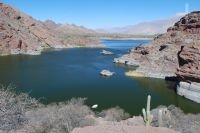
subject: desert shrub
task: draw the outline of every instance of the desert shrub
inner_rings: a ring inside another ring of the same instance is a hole
[[[52,104],[42,108],[38,108],[38,109],[27,112],[27,116],[29,119],[29,123],[27,127],[27,130],[32,131],[37,131],[56,132],[63,132],[68,133],[72,131],[75,127],[80,127],[93,125],[94,124],[94,120],[90,117],[88,116],[93,115],[93,113],[88,106],[84,105],[84,103],[85,99],[81,98],[76,99],[74,98],[69,101],[56,104]]]
[[[124,120],[130,117],[130,115],[124,111],[124,110],[117,106],[117,107],[112,108],[105,110],[102,111],[99,115],[104,118],[106,119],[104,120],[111,121],[117,121]]]
[[[22,127],[27,121],[27,119],[25,115],[25,112],[29,110],[38,106],[38,104],[37,100],[34,99],[29,97],[28,95],[23,93],[19,94],[17,94],[14,92],[14,88],[11,86],[6,87],[1,85],[0,88],[0,130],[3,130],[8,131],[14,129],[18,129]]]
[[[159,126],[159,120],[158,113],[160,109],[162,113],[161,117],[162,121],[162,126],[164,127],[171,128],[182,133],[196,133],[200,131],[200,114],[184,114],[184,112],[179,108],[173,105],[169,105],[171,106],[166,107],[161,106],[157,108],[152,110],[151,113],[152,113],[154,117],[153,116],[153,121],[152,126]]]

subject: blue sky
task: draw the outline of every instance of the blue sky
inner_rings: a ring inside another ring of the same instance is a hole
[[[78,25],[82,25],[86,27],[95,29],[96,28],[120,27],[121,26],[132,25],[141,22],[162,19],[172,16],[179,12],[184,12],[185,8],[185,3],[189,3],[189,11],[200,10],[200,0],[136,0],[78,0],[0,0],[1,1],[17,8],[31,16],[39,20],[43,20],[50,19],[58,23],[73,23]]]

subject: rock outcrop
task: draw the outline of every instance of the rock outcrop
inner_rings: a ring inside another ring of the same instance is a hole
[[[200,11],[195,11],[191,13],[186,15],[186,16],[183,17],[176,23],[175,24],[173,27],[168,28],[168,32],[171,31],[183,31],[187,33],[195,34],[199,34],[200,32]]]
[[[145,132],[154,133],[161,133],[159,132],[166,133],[180,133],[177,131],[173,131],[175,130],[164,127],[145,127],[145,125],[142,117],[140,116],[135,116],[137,117],[130,118],[126,120],[123,120],[119,122],[113,121],[106,121],[102,118],[96,118],[96,124],[93,126],[89,126],[80,128],[76,128],[71,132],[74,133],[109,133],[134,133],[147,133]]]
[[[177,88],[177,94],[180,94],[178,95],[183,96],[198,103],[200,103],[200,84],[197,85],[196,83],[192,82],[190,83],[181,81],[181,82],[178,83]]]
[[[173,27],[168,30],[176,30],[185,32],[188,34],[199,36],[197,38],[190,40],[192,39],[187,40],[188,44],[183,44],[181,45],[181,49],[178,53],[178,59],[179,67],[177,70],[176,74],[180,81],[177,87],[177,92],[178,94],[194,101],[198,103],[200,103],[200,38],[199,40],[200,32],[200,12],[197,12],[197,11],[187,15],[178,22],[176,23],[174,27]]]
[[[72,133],[148,133],[146,132],[151,133],[179,133],[178,131],[174,131],[174,130],[162,127],[145,127],[133,126],[121,125],[113,126],[115,125],[111,126],[106,125],[104,126],[90,126],[82,128],[77,128],[72,131]]]
[[[102,70],[100,73],[100,75],[108,77],[112,76],[112,75],[115,73],[108,70]]]
[[[105,50],[102,50],[102,52],[100,52],[101,54],[108,55],[112,55],[113,53],[113,52]]]
[[[42,23],[25,14],[20,12],[20,11],[0,2],[0,53],[1,55],[16,54],[38,54],[40,53],[42,49],[47,48],[53,47],[54,48],[61,48],[65,47],[56,36],[52,33],[50,29],[48,28]]]
[[[151,43],[152,44],[145,45],[141,45],[131,50],[129,54],[125,55],[120,58],[114,60],[114,62],[127,64],[128,65],[139,66],[137,70],[137,71],[142,72],[148,77],[163,78],[176,76],[176,72],[178,67],[179,67],[179,59],[178,55],[180,52],[182,46],[192,47],[194,46],[197,52],[200,42],[199,28],[200,18],[200,12],[196,11],[189,14],[182,18],[172,27],[168,28],[167,32],[156,37]]]
[[[179,68],[178,68],[176,73],[177,75],[181,80],[193,82],[200,82],[200,44],[192,44],[188,45],[182,46],[182,48],[178,55],[179,61]]]
[[[173,26],[169,28],[166,33],[158,36],[148,45],[141,45],[137,47],[130,51],[130,53],[119,58],[114,60],[114,62],[128,64],[126,65],[138,66],[136,72],[144,73],[145,77],[163,78],[164,79],[171,77],[177,77],[181,81],[189,83],[193,86],[194,85],[200,86],[200,15],[200,11],[196,11],[190,13],[183,17]],[[190,91],[192,95],[194,89],[186,91],[178,91],[180,95],[182,95],[190,99],[196,101],[200,101],[200,100],[194,100],[196,97],[186,96]],[[182,88],[180,84],[179,90]],[[200,92],[199,91],[195,92],[196,94]]]

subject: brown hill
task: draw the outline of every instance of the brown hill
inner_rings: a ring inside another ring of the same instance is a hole
[[[57,24],[53,21],[52,20],[48,20],[43,23],[56,34],[63,44],[64,44],[68,47],[102,47],[99,40],[99,37],[96,37],[98,34],[94,31],[90,29],[88,29],[82,26],[78,26],[73,24]]]
[[[51,20],[47,20],[43,23],[50,29],[55,29],[60,26],[62,25],[60,24],[58,24]]]
[[[51,20],[46,20],[44,23],[47,27],[58,32],[62,34],[78,35],[88,34],[92,34],[96,33],[96,32],[83,26],[78,26],[74,24],[58,24]]]
[[[62,25],[61,25],[55,28],[56,31],[66,34],[73,34],[77,35],[82,34],[80,35],[85,34],[90,34],[95,33],[95,31],[88,29],[82,26],[78,26],[73,24],[64,24]]]

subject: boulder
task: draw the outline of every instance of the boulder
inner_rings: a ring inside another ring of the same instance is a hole
[[[112,55],[114,53],[106,50],[102,50],[102,52],[100,52],[101,54],[108,55]]]
[[[181,96],[185,96],[184,97],[189,99],[195,102],[200,103],[200,83],[199,85],[193,84],[195,83],[191,83],[183,82],[182,81],[178,83],[177,88],[177,94]]]
[[[110,77],[111,76],[115,73],[108,70],[103,70],[99,73],[103,76]]]

